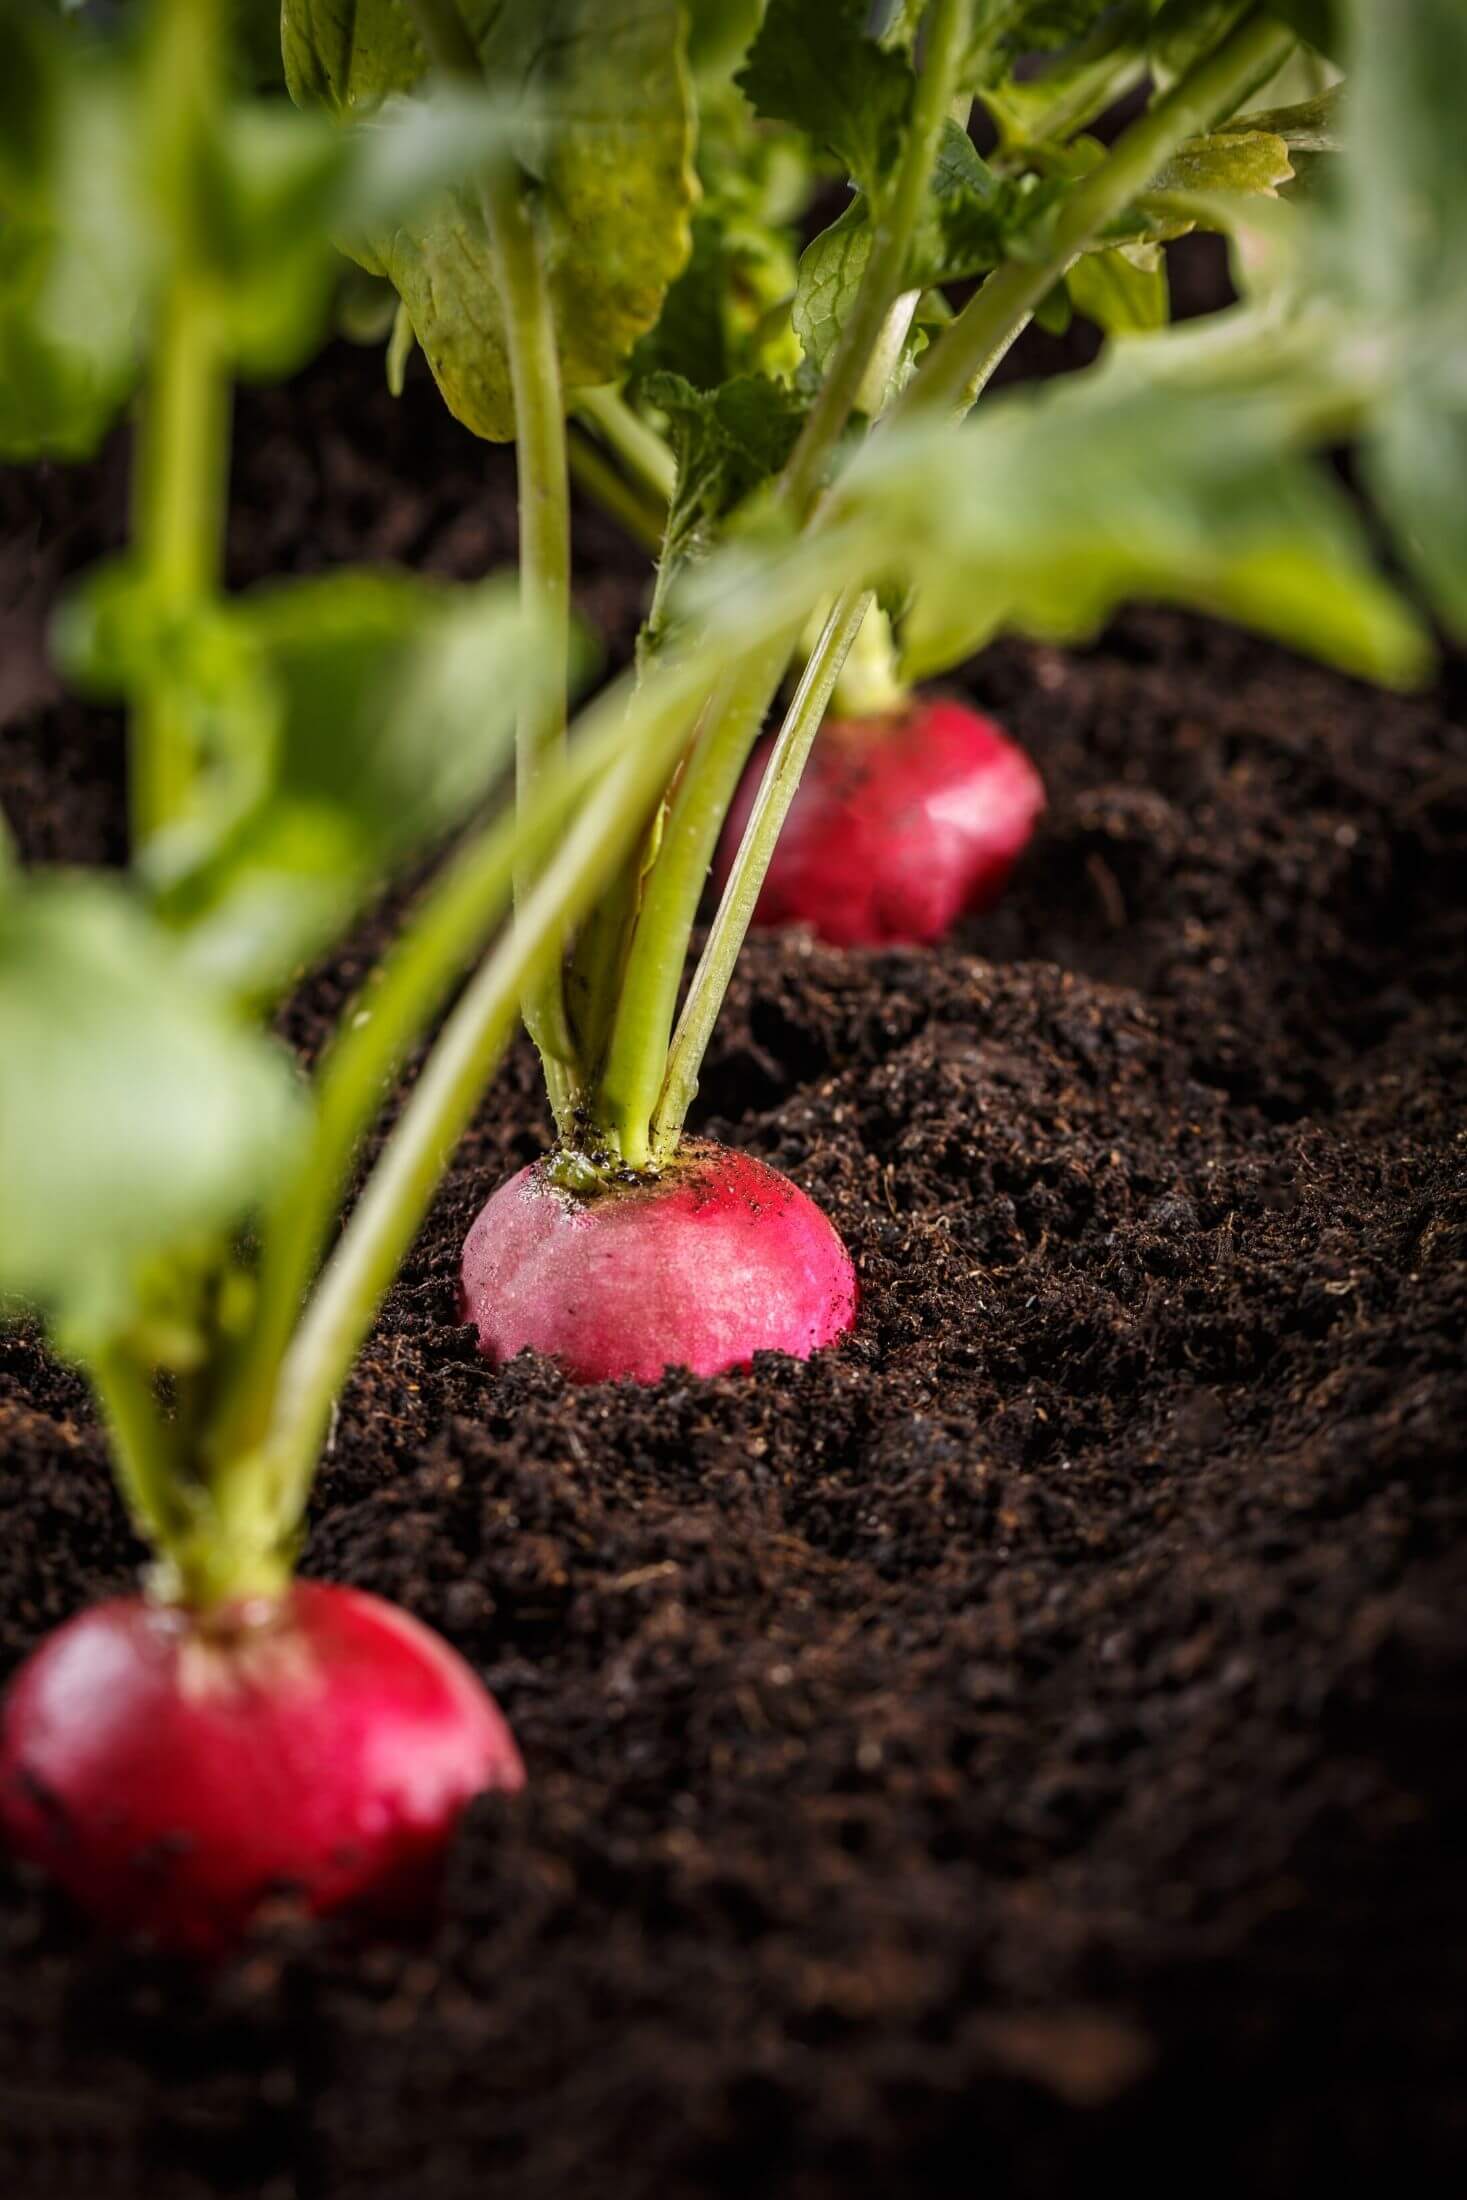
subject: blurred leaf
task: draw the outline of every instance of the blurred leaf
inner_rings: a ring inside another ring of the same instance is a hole
[[[40,875],[0,900],[0,1288],[43,1310],[66,1350],[93,1352],[132,1325],[147,1267],[162,1256],[203,1247],[241,1222],[290,1155],[298,1115],[293,1076],[283,1055],[264,1037],[239,1025],[228,1005],[188,973],[177,946],[119,884]]]
[[[1083,254],[1070,269],[1065,283],[1073,308],[1109,334],[1139,333],[1166,327],[1169,317],[1169,290],[1165,260],[1160,245],[1139,243]]]
[[[174,870],[159,899],[169,921],[188,932],[190,962],[243,992],[271,991],[331,940],[406,859],[457,824],[487,793],[509,758],[516,706],[536,666],[516,600],[506,589],[445,589],[397,573],[346,572],[260,592],[239,602],[237,618],[253,646],[272,709],[271,766],[254,801],[192,862],[186,840],[172,850]]]
[[[1346,106],[1347,154],[1341,165],[1341,216],[1335,239],[1365,343],[1382,362],[1379,397],[1365,444],[1367,477],[1405,553],[1440,614],[1459,635],[1467,634],[1467,224],[1467,136],[1462,117],[1462,88],[1467,82],[1467,10],[1455,0],[1399,0],[1388,10],[1353,0],[1352,77]]]
[[[1267,388],[1245,393],[1168,385],[1148,372],[1148,355],[1172,339],[1157,335],[1128,343],[1108,364],[1033,396],[1023,392],[997,399],[963,432],[884,433],[854,459],[837,491],[842,510],[869,519],[872,556],[900,564],[915,590],[903,638],[911,674],[920,678],[958,662],[1006,626],[1067,642],[1091,637],[1118,603],[1139,596],[1178,602],[1238,620],[1370,677],[1398,683],[1421,675],[1430,651],[1415,618],[1372,571],[1361,525],[1344,495],[1297,454],[1313,427],[1286,392]]]
[[[878,197],[900,150],[915,81],[909,61],[898,51],[884,48],[865,34],[870,11],[865,0],[826,0],[815,10],[802,0],[772,0],[738,82],[758,115],[768,121],[792,123],[836,156],[865,192]]]
[[[765,0],[686,0],[689,23],[689,59],[696,76],[705,83],[726,77],[744,55],[761,23]]]
[[[161,913],[189,938],[191,962],[243,993],[270,992],[330,940],[405,859],[456,824],[483,798],[507,759],[518,700],[539,667],[512,593],[500,587],[451,588],[390,571],[348,571],[292,582],[162,619],[125,562],[104,568],[68,600],[54,642],[68,677],[95,692],[123,696],[161,686],[186,699],[199,771],[193,812],[150,848],[149,867]]]
[[[130,69],[77,43],[24,8],[0,21],[0,458],[19,461],[45,456],[78,459],[93,451],[134,386],[156,264],[156,245],[139,176]]]
[[[667,287],[686,262],[690,245],[692,119],[685,71],[685,23],[677,0],[470,0],[465,7],[491,96],[515,111],[512,148],[539,195],[566,389],[597,386],[620,377],[638,337],[656,322]],[[353,246],[365,263],[390,276],[408,308],[417,337],[451,409],[471,430],[497,441],[513,438],[513,404],[494,264],[477,189],[468,185],[442,194],[430,207],[371,230],[369,243]],[[287,79],[298,103],[324,105],[342,119],[368,115],[392,94],[412,92],[424,77],[426,60],[394,0],[284,0]]]
[[[1195,137],[1183,143],[1152,179],[1151,190],[1219,191],[1245,193],[1273,192],[1292,175],[1288,148],[1282,137],[1253,125],[1245,128],[1241,124],[1233,129]]]

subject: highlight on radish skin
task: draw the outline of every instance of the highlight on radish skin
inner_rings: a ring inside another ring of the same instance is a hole
[[[465,1663],[440,1638],[396,1608],[363,1592],[304,1581],[278,1602],[202,1616],[129,1596],[85,1610],[44,1641],[15,1676],[0,1716],[0,1827],[16,1853],[47,1870],[91,1916],[111,1929],[145,1934],[166,1949],[210,1957],[228,1949],[266,1899],[285,1893],[319,1916],[347,1909],[387,1921],[413,1916],[431,1897],[446,1847],[466,1803],[483,1791],[520,1789],[525,1769],[503,1716]]]
[[[855,1318],[858,1285],[849,1253],[823,1212],[787,1178],[754,1158],[705,1140],[687,1140],[659,1178],[611,1184],[588,1195],[563,1188],[546,1161],[531,1165],[497,1189],[477,1218],[465,1246],[461,1270],[464,1316],[478,1331],[480,1350],[500,1362],[527,1348],[554,1356],[575,1381],[658,1380],[670,1365],[709,1375],[747,1366],[759,1350],[779,1350],[803,1359],[848,1331]]]
[[[767,928],[805,924],[830,944],[846,946],[931,942],[943,936],[960,917],[990,906],[1002,891],[1046,803],[1043,784],[1032,763],[995,722],[956,701],[919,701],[899,714],[828,722],[815,743],[764,881],[753,922]],[[729,816],[715,871],[720,885],[726,877],[754,802],[769,750],[765,743],[756,753]]]

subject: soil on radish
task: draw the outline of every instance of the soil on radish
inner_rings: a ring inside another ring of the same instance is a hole
[[[485,1365],[454,1309],[461,1240],[491,1186],[537,1153],[546,1128],[530,1057],[517,1053],[489,1096],[344,1402],[314,1513],[309,1568],[401,1601],[469,1656],[511,1717],[532,1785],[472,1812],[437,1927],[420,1942],[365,1947],[280,1911],[244,1958],[208,1980],[95,1942],[54,1894],[0,1862],[0,2181],[8,2195],[535,2200],[1080,2194],[1100,2179],[1296,2195],[1345,2165],[1396,2190],[1448,2190],[1466,2169],[1467,1802],[1467,1012],[1463,999],[1467,752],[1460,670],[1429,700],[1384,699],[1219,628],[1133,613],[1088,654],[1005,643],[967,683],[1038,759],[1052,806],[1007,902],[940,951],[841,954],[765,934],[752,941],[706,1076],[701,1123],[787,1171],[825,1206],[859,1261],[863,1307],[852,1342],[807,1364],[647,1389],[571,1388],[546,1364]],[[461,439],[419,383],[394,410],[370,360],[335,354],[294,390],[242,402],[234,577],[376,553],[464,573],[512,549],[507,461]],[[116,452],[92,473],[5,482],[0,794],[31,853],[96,860],[119,846],[117,733],[51,694],[36,639],[57,575],[117,537],[121,476]],[[0,1337],[0,1666],[87,1600],[129,1584],[135,1562],[80,1383],[19,1331]],[[638,577],[605,525],[584,519],[585,609],[620,653],[635,619]],[[362,966],[366,939],[303,989],[285,1022],[307,1051]]]

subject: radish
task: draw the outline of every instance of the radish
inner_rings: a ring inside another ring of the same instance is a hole
[[[443,1641],[390,1605],[361,1592],[312,1582],[295,1585],[281,1601],[231,1607],[204,1617],[130,1596],[102,1604],[69,1621],[31,1654],[11,1685],[0,1725],[0,1823],[17,1853],[46,1869],[86,1911],[112,1929],[142,1932],[170,1950],[214,1956],[238,1938],[264,1899],[288,1891],[316,1915],[350,1908],[396,1919],[422,1906],[463,1806],[482,1790],[521,1788],[524,1768],[505,1721],[466,1665]]]
[[[803,1359],[849,1330],[855,1318],[857,1284],[850,1256],[822,1211],[790,1181],[765,1164],[709,1140],[684,1140],[675,1159],[659,1176],[600,1186],[589,1194],[564,1187],[546,1160],[527,1167],[495,1191],[470,1230],[462,1260],[462,1304],[487,1357],[501,1363],[527,1347],[554,1356],[573,1380],[657,1380],[671,1364],[705,1376],[748,1366],[755,1351],[778,1350]]]
[[[1000,894],[1046,803],[1043,784],[1031,763],[994,721],[953,700],[934,699],[880,716],[829,721],[815,746],[772,857],[755,910],[754,923],[770,927],[806,924],[822,939],[839,946],[934,942],[960,917],[988,907]],[[753,806],[771,743],[758,750],[730,813],[716,866],[720,883],[728,875]]]

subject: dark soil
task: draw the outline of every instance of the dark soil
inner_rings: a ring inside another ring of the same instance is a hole
[[[477,1205],[545,1131],[530,1060],[517,1053],[492,1091],[344,1403],[316,1506],[310,1567],[397,1597],[458,1643],[502,1698],[532,1769],[526,1797],[472,1814],[436,1927],[417,1945],[362,1948],[282,1915],[218,1978],[99,1948],[51,1894],[0,1864],[0,2186],[8,2196],[651,2200],[1082,2194],[1100,2177],[1136,2188],[1301,2195],[1343,2167],[1411,2194],[1460,2189],[1467,2166],[1467,1474],[1467,1153],[1463,866],[1467,773],[1461,676],[1427,701],[1388,700],[1202,622],[1138,612],[1089,654],[1004,644],[970,681],[1033,750],[1054,795],[1046,832],[1004,907],[945,952],[848,955],[765,937],[751,947],[705,1083],[704,1123],[788,1170],[828,1207],[860,1262],[864,1310],[852,1343],[804,1367],[770,1359],[751,1377],[572,1392],[545,1363],[488,1370],[455,1320],[455,1253]],[[249,399],[241,419],[236,579],[370,553],[467,573],[511,549],[505,464],[461,440],[418,386],[394,409],[368,361],[334,359],[291,392]],[[96,472],[7,483],[0,792],[34,855],[106,858],[119,846],[117,729],[54,698],[35,640],[58,574],[116,536],[118,455]],[[20,1333],[0,1342],[0,1663],[136,1565],[81,1384]],[[587,610],[619,654],[636,619],[637,567],[593,519],[582,527]],[[305,990],[291,1026],[308,1047],[361,964],[359,951]]]

